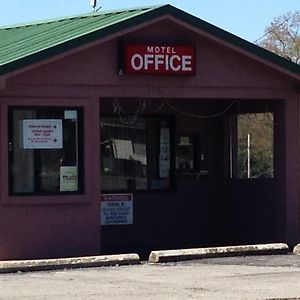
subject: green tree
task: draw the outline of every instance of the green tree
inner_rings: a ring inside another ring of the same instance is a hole
[[[260,46],[285,58],[290,60],[300,65],[300,11],[291,11],[278,17],[275,17],[269,26],[265,28],[265,33],[262,39],[257,40],[259,46]]]
[[[269,178],[273,177],[274,168],[273,163],[273,144],[274,142],[273,113],[250,113],[248,114],[239,114],[238,119],[238,178],[248,178],[248,167],[250,172],[249,177],[252,178],[262,177]],[[250,161],[247,160],[249,156]]]

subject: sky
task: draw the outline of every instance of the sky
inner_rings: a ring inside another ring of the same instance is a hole
[[[300,0],[201,0],[119,0],[98,0],[98,7],[101,7],[100,11],[106,11],[118,9],[157,5],[170,4],[202,19],[251,42],[255,41],[263,36],[265,29],[275,17],[279,16],[289,11],[293,11],[300,10]],[[0,26],[31,22],[33,21],[88,13],[93,11],[90,5],[90,0],[0,0]]]

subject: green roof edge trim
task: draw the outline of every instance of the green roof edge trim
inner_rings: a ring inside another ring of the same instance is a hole
[[[117,22],[83,35],[61,43],[35,53],[7,63],[0,66],[0,76],[41,61],[88,43],[93,42],[99,39],[129,28],[161,16],[169,15],[206,32],[256,56],[260,57],[277,65],[295,74],[300,75],[300,66],[286,59],[256,45],[226,31],[177,8],[167,4],[168,5],[147,7],[138,14]],[[103,12],[98,14],[110,13],[108,12]],[[63,20],[63,18],[59,18],[58,20]],[[123,10],[116,10],[120,12]]]

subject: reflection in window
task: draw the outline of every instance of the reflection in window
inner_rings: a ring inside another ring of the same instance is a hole
[[[236,153],[237,163],[236,178],[270,178],[274,177],[274,126],[273,113],[248,113],[246,114],[241,114],[237,116],[237,149]]]
[[[101,117],[101,184],[102,190],[117,191],[128,191],[152,189],[169,189],[170,157],[170,127],[169,121],[160,117],[150,117],[140,118],[133,124],[127,124],[123,122],[117,117]]]
[[[12,108],[9,116],[10,130],[9,152],[10,156],[10,192],[13,194],[54,194],[62,192],[73,192],[77,193],[82,190],[82,185],[79,179],[81,171],[81,161],[80,156],[81,150],[78,131],[81,126],[82,119],[81,110],[75,109],[51,108]]]

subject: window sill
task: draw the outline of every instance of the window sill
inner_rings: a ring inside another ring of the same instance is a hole
[[[91,198],[86,195],[50,195],[52,196],[46,195],[48,196],[42,195],[28,195],[26,196],[8,196],[1,199],[1,204],[9,206],[12,205],[55,205],[78,204],[88,204],[91,202]]]

